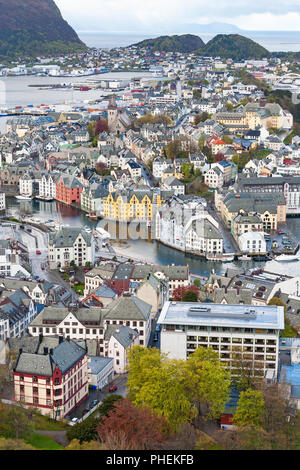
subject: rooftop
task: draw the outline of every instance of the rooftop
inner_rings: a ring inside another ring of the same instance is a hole
[[[255,328],[268,328],[282,330],[284,329],[284,312],[283,307],[271,306],[237,305],[215,304],[209,304],[178,302],[166,302],[163,308],[160,316],[158,320],[158,324],[187,325],[204,325]]]

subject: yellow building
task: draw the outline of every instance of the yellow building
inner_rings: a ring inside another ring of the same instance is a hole
[[[103,215],[105,219],[128,221],[135,220],[143,221],[147,222],[153,218],[155,208],[159,208],[164,200],[162,200],[160,194],[155,194],[148,190],[137,190],[135,191],[122,191],[111,193],[104,199],[104,203],[103,205],[104,211]]]

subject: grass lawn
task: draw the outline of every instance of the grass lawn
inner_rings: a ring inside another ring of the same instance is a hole
[[[34,433],[33,433],[30,437],[26,442],[34,447],[35,449],[40,450],[64,450],[64,447],[60,445],[51,438],[47,436]]]
[[[34,418],[34,425],[35,429],[49,431],[62,430],[66,430],[70,429],[68,424],[61,421],[55,421],[49,417],[38,414],[36,414]]]

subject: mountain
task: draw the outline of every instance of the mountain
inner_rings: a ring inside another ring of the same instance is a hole
[[[77,51],[86,47],[80,40],[76,33],[68,23],[63,18],[58,7],[53,0],[0,0],[0,58],[7,57],[11,58],[15,57],[43,55]]]
[[[266,49],[254,41],[244,36],[237,34],[219,34],[207,43],[204,47],[199,50],[199,53],[208,56],[220,57],[224,59],[231,58],[235,60],[252,59],[261,59],[270,56],[270,52]]]
[[[152,39],[148,39],[140,42],[133,45],[139,48],[148,48],[152,51],[177,52],[190,52],[195,51],[201,48],[206,45],[199,36],[188,34],[183,35],[163,36]]]

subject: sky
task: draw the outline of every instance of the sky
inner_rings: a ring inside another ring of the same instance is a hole
[[[267,31],[299,31],[300,19],[300,10],[299,6],[300,0],[262,0],[258,1],[248,0],[214,0],[210,2],[205,0],[79,0],[55,0],[64,17],[77,32],[127,32],[158,31],[168,28],[176,32],[176,28],[180,29],[183,24],[207,24],[215,22],[232,24],[244,30]]]

